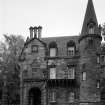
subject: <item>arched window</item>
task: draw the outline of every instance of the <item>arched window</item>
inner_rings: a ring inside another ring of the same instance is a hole
[[[70,56],[74,56],[75,54],[75,42],[73,41],[69,41],[67,44],[67,55]]]
[[[50,57],[53,57],[57,56],[57,44],[55,42],[51,42],[49,45],[49,53]]]

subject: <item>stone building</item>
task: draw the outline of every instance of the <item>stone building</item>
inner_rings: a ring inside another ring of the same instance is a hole
[[[101,28],[98,24],[92,0],[88,0],[88,3],[84,20],[82,29],[81,34],[80,36],[70,36],[58,37],[42,38],[41,35],[42,28],[41,26],[37,27],[30,27],[30,37],[28,38],[27,39],[22,52],[21,55],[21,93],[21,105],[101,105],[101,92],[103,95],[104,98],[104,88],[102,92],[101,91],[101,82],[104,77],[104,64],[105,59],[104,54],[105,56],[104,51],[102,54],[101,47],[101,39],[102,41],[101,32]]]

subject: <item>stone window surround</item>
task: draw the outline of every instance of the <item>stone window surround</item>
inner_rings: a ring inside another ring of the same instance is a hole
[[[67,78],[70,79],[75,79],[75,66],[68,66],[67,71],[68,71],[67,74]]]
[[[50,103],[55,102],[56,102],[56,91],[55,90],[51,90],[49,93],[49,99]]]
[[[49,78],[52,79],[56,79],[56,67],[51,67],[49,70]]]
[[[38,45],[31,45],[31,52],[34,53],[38,53]]]
[[[86,81],[87,77],[87,75],[86,71],[83,71],[82,74],[82,80],[85,81]]]

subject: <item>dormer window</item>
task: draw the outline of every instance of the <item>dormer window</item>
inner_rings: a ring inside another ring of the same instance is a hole
[[[55,42],[51,42],[49,46],[49,53],[50,57],[54,57],[57,56],[57,44]]]
[[[56,48],[50,48],[50,57],[55,57],[56,55]]]
[[[89,30],[89,34],[94,34],[94,27],[90,27]]]
[[[75,54],[75,45],[74,41],[69,41],[67,44],[67,55],[70,56],[74,56]]]
[[[92,20],[88,23],[88,33],[90,34],[94,34],[94,30],[95,24]]]
[[[68,47],[68,55],[73,56],[74,54],[75,48],[73,47]]]

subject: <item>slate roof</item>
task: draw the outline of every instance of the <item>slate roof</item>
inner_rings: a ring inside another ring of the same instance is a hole
[[[63,46],[67,44],[67,42],[71,41],[70,40],[74,41],[77,46],[78,44],[78,42],[79,36],[63,36],[59,37],[51,37],[41,38],[42,41],[48,45],[50,44],[48,43],[55,42],[56,42],[58,46]]]
[[[87,25],[89,22],[89,21],[93,21],[96,25],[96,29],[97,29],[98,29],[98,23],[96,15],[93,4],[92,0],[88,0],[88,3],[86,11],[84,20],[82,29],[81,34],[82,35],[86,35],[88,30]],[[96,31],[97,34],[97,30]]]
[[[76,46],[76,50],[78,50],[78,42],[79,36],[64,36],[60,37],[55,37],[41,38],[41,39],[45,44],[46,42],[47,48],[51,42],[56,42],[58,50],[58,55],[61,56],[66,56],[67,54],[67,43],[70,41],[74,41]]]

